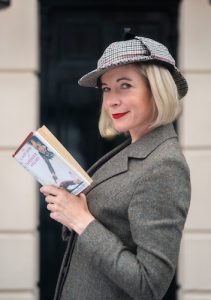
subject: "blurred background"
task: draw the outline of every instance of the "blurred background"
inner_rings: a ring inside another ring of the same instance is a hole
[[[11,155],[28,133],[44,124],[51,130],[86,170],[101,156],[121,141],[123,137],[110,141],[105,141],[98,134],[97,127],[100,105],[100,96],[97,90],[78,87],[77,82],[82,75],[93,69],[104,48],[111,42],[122,39],[123,28],[129,28],[138,35],[155,39],[167,45],[189,83],[189,92],[184,101],[183,113],[176,125],[181,145],[190,167],[192,183],[192,202],[184,233],[177,273],[166,295],[163,300],[211,300],[211,208],[210,189],[211,167],[211,120],[210,116],[211,104],[211,1],[207,0],[114,0],[0,0],[0,187],[0,300],[52,300],[59,269],[66,244],[61,238],[61,226],[50,220],[45,204],[39,193],[38,187],[33,178],[12,159]]]

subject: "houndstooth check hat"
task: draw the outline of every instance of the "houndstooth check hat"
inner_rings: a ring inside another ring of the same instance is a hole
[[[178,90],[179,98],[183,98],[187,94],[188,86],[186,80],[176,66],[175,61],[171,55],[166,47],[162,44],[151,39],[143,37],[135,36],[131,39],[122,41],[118,41],[111,44],[106,48],[103,54],[99,60],[97,64],[97,69],[93,70],[82,77],[79,81],[79,85],[86,87],[98,87],[98,79],[107,71],[117,66],[138,62],[146,62],[166,67],[170,72],[174,80]]]

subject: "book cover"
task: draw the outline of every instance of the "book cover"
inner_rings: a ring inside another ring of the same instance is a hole
[[[15,152],[13,156],[19,164],[23,167],[42,185],[52,185],[63,188],[76,195],[83,191],[87,187],[91,184],[92,180],[79,164],[49,130],[44,126],[34,132],[31,132]]]

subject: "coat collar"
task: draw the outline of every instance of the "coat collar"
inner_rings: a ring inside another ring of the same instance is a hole
[[[130,138],[120,145],[115,148],[95,163],[88,171],[89,175],[93,176],[93,182],[90,187],[87,188],[86,193],[90,192],[96,186],[106,180],[118,174],[126,172],[128,169],[128,159],[131,158],[144,159],[152,152],[162,143],[168,139],[173,138],[177,136],[172,124],[167,124],[169,125],[162,126],[155,129],[143,137],[139,140],[131,144]]]
[[[177,135],[174,129],[172,123],[167,125],[156,128],[152,131],[144,136],[140,139],[128,147],[128,157],[135,158],[144,158],[146,157],[153,151],[162,143],[167,140],[171,138],[177,137]]]

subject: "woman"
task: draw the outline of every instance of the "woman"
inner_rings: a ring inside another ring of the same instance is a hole
[[[107,48],[98,62],[98,68],[80,79],[79,84],[83,86],[98,87],[102,89],[103,100],[99,126],[101,134],[104,137],[121,133],[129,134],[130,138],[124,143],[106,155],[93,166],[90,171],[94,181],[85,194],[74,196],[63,190],[48,186],[40,188],[46,197],[51,217],[76,233],[68,236],[69,242],[62,266],[56,291],[55,299],[70,300],[96,299],[105,300],[127,300],[131,299],[150,300],[161,299],[165,293],[171,281],[176,269],[182,232],[188,211],[190,198],[190,190],[189,169],[181,152],[172,123],[180,113],[180,99],[187,93],[187,83],[176,67],[173,59],[165,46],[150,39],[134,36],[127,40],[113,43]]]

